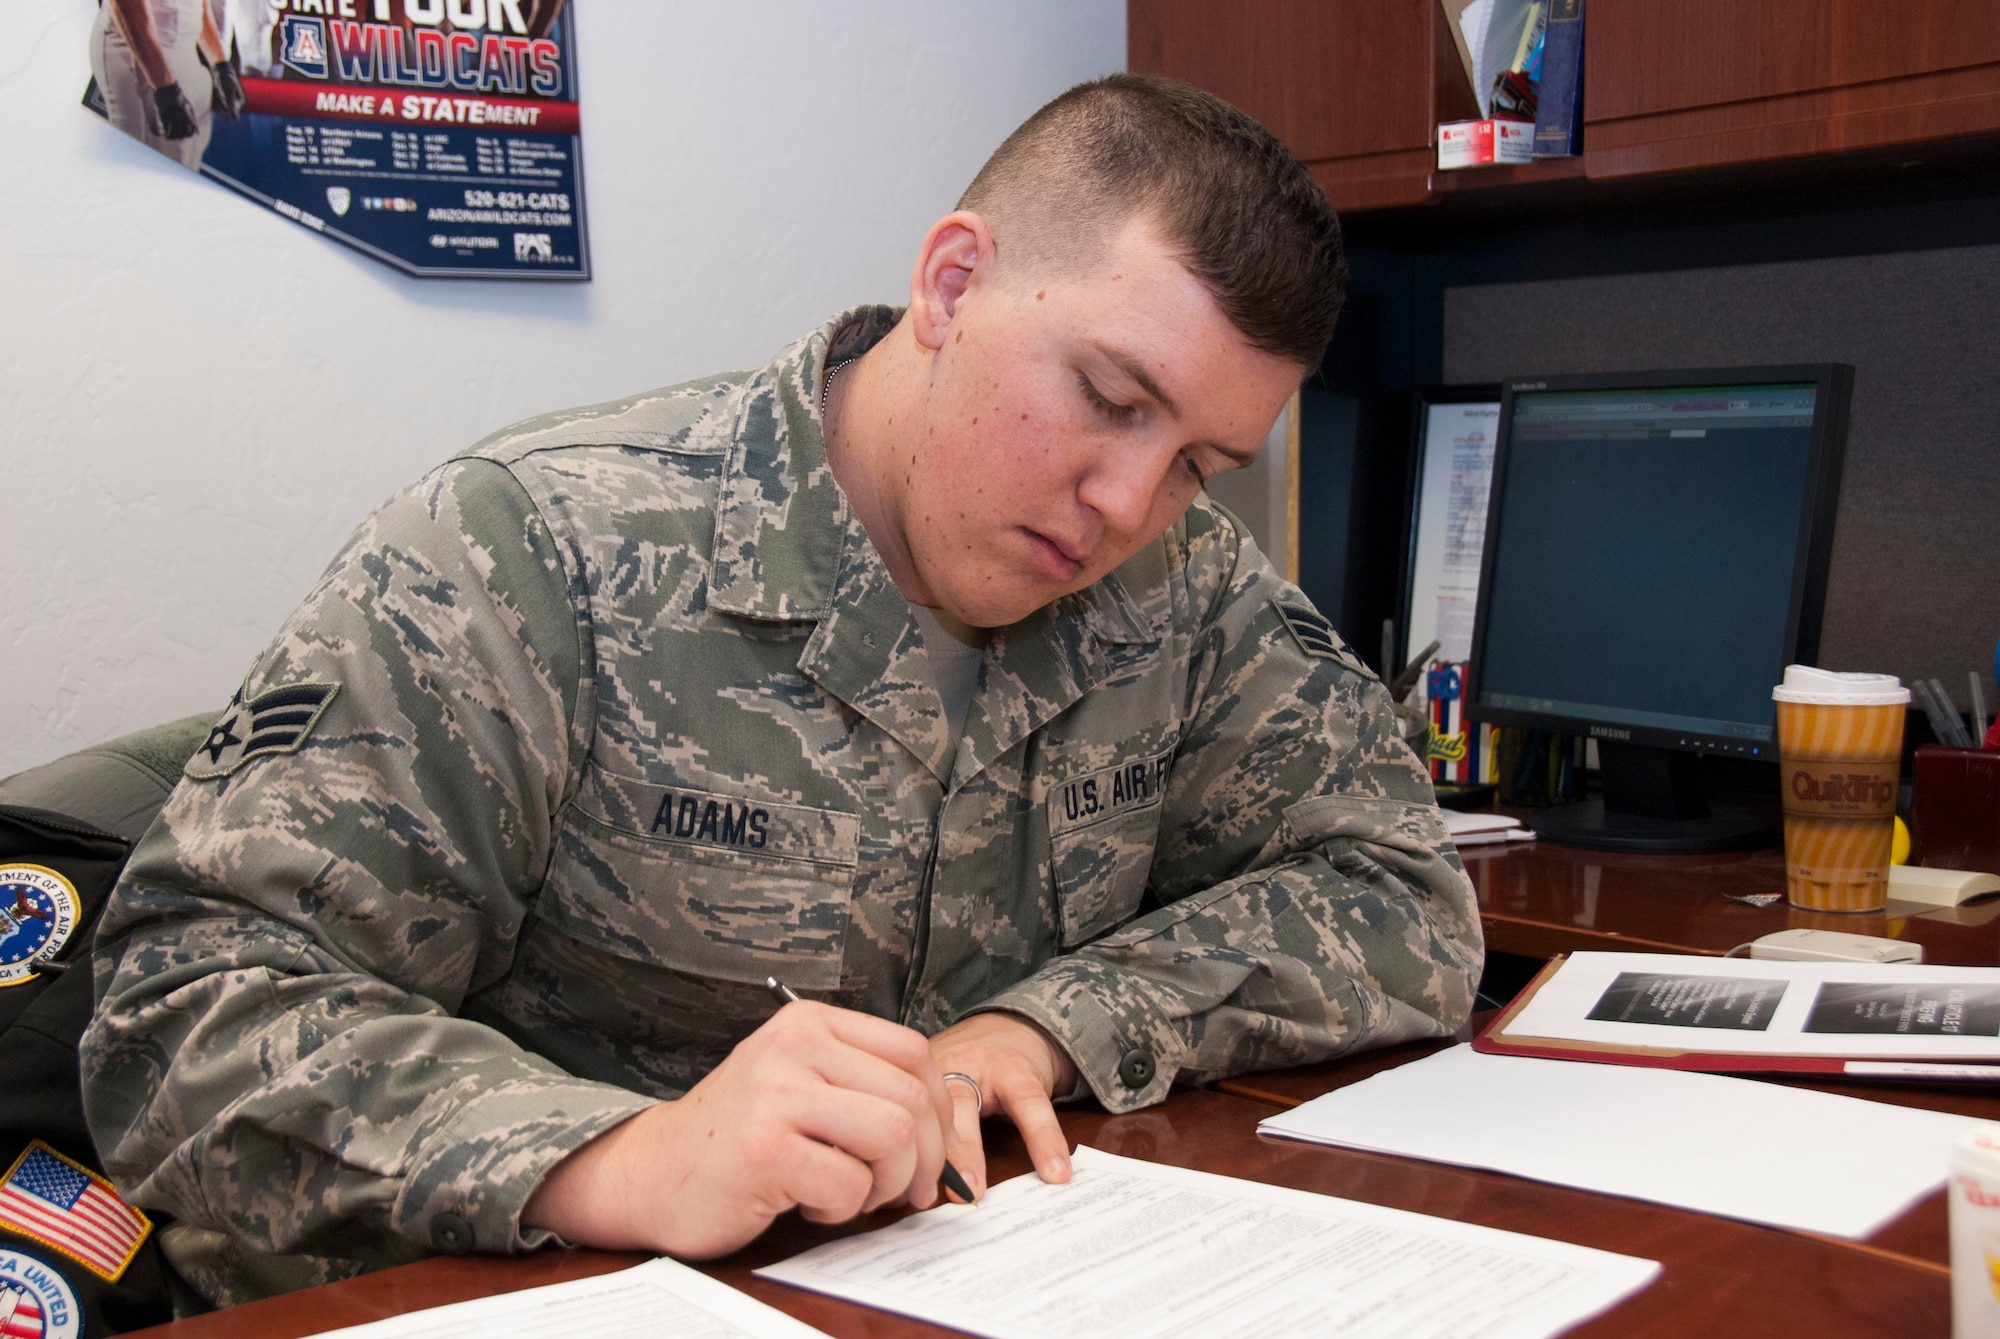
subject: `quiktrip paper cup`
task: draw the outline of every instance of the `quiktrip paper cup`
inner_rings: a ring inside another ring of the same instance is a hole
[[[1876,911],[1886,904],[1903,729],[1911,694],[1894,675],[1833,672],[1794,664],[1772,693],[1776,703],[1789,901],[1815,911]]]
[[[1953,1339],[2000,1339],[2000,1125],[1988,1124],[1969,1131],[1957,1140],[1952,1150],[1948,1190]]]

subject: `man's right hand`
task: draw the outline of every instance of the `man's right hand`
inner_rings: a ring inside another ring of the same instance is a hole
[[[835,1222],[896,1202],[927,1207],[938,1199],[937,1179],[953,1136],[952,1104],[923,1035],[885,1020],[812,1002],[787,1004],[681,1099],[653,1106],[571,1154],[548,1174],[523,1210],[523,1225],[551,1230],[571,1243],[611,1249],[643,1249],[695,1259],[724,1255],[755,1238],[774,1218],[796,1206],[813,1221]]]
[[[169,83],[153,90],[153,95],[161,137],[168,140],[180,140],[194,136],[199,128],[194,108],[177,83]]]

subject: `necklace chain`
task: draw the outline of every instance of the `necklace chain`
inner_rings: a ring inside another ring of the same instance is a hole
[[[823,385],[820,405],[822,418],[824,420],[832,385],[837,375],[856,359],[850,358],[836,363],[828,370]]]

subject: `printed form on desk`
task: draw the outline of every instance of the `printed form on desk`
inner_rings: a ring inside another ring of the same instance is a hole
[[[689,1339],[827,1339],[823,1332],[675,1261],[664,1258],[614,1273],[462,1302],[325,1333],[317,1339],[489,1339],[495,1335],[520,1335],[543,1339],[651,1339],[664,1334]]]
[[[1031,1174],[994,1186],[978,1206],[951,1205],[916,1214],[884,1229],[832,1242],[757,1272],[759,1276],[994,1339],[1088,1339],[1310,1335],[1535,1339],[1560,1333],[1640,1290],[1660,1273],[1657,1262],[1295,1190],[1133,1160],[1079,1146],[1073,1157],[1074,1179],[1066,1185],[1044,1184]]]

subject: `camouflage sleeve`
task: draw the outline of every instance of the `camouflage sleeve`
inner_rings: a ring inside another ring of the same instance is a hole
[[[333,1258],[336,1274],[444,1250],[527,1250],[547,1238],[518,1224],[524,1201],[556,1160],[650,1103],[623,1089],[576,1079],[481,1024],[454,1017],[467,997],[502,977],[550,855],[552,824],[580,761],[591,702],[570,566],[527,495],[502,467],[476,459],[447,465],[370,517],[263,655],[132,858],[103,919],[95,968],[100,1006],[81,1047],[88,1119],[111,1176],[136,1203],[233,1236],[255,1251]]]
[[[1355,1048],[1451,1033],[1469,1014],[1484,952],[1474,892],[1444,828],[1427,774],[1399,735],[1387,691],[1219,507],[1189,512],[1181,569],[1198,619],[1185,728],[1171,766],[1151,878],[1158,907],[1075,952],[1055,959],[989,1005],[1025,1014],[1067,1047],[1088,1087],[1113,1111],[1161,1101],[1172,1082],[1200,1083],[1246,1071],[1318,1061]]]

